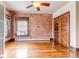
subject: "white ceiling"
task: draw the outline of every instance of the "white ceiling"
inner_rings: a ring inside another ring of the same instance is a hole
[[[5,7],[11,11],[21,12],[28,13],[35,13],[33,14],[38,13],[42,14],[40,13],[45,14],[43,13],[47,14],[45,13],[50,14],[51,14],[56,11],[62,7],[69,2],[67,1],[43,1],[45,2],[49,2],[50,4],[50,6],[48,7],[41,6],[40,9],[40,11],[37,11],[35,7],[27,8],[25,8],[33,3],[29,1],[2,1],[2,2],[5,6]]]

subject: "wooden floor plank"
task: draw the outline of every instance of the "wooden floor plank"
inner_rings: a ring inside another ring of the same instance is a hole
[[[20,57],[25,58],[61,58],[66,57],[64,58],[74,57],[78,57],[79,55],[79,54],[77,54],[73,52],[71,52],[68,48],[58,45],[52,45],[48,42],[43,42],[45,41],[41,42],[31,42],[33,41],[25,42],[21,42],[9,41],[11,42],[7,42],[5,45],[7,46],[5,46],[6,54],[6,58],[22,58]]]

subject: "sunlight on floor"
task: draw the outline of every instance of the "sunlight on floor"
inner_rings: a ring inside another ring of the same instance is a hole
[[[52,58],[65,57],[76,57],[75,53],[70,51],[68,48],[58,45],[55,45],[53,46],[54,45],[50,46],[52,45],[48,42],[49,43],[45,42],[17,42],[13,41],[11,42],[7,42],[6,45],[6,58]]]
[[[28,56],[28,49],[25,47],[18,47],[16,50],[16,57],[20,58],[24,58]]]

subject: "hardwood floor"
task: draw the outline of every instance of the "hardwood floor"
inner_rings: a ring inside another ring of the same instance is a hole
[[[52,45],[48,42],[33,42],[35,41],[31,42],[33,41],[28,42],[30,41],[26,42],[20,42],[10,41],[5,44],[6,46],[5,45],[6,54],[6,58],[22,58],[20,57],[25,58],[64,58],[62,57],[66,58],[73,57],[77,57],[79,56],[79,54],[77,54],[69,50],[68,48],[60,46],[61,45]],[[76,56],[76,55],[77,55],[78,56]]]

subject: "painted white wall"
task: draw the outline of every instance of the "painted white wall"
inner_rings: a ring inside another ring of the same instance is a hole
[[[76,2],[74,1],[72,1],[68,3],[61,8],[53,14],[53,18],[54,18],[68,11],[70,11],[70,46],[74,47],[75,49],[76,47]]]
[[[52,17],[52,38],[54,38],[54,23],[53,14]]]
[[[0,57],[4,56],[3,55],[3,42],[4,30],[4,8],[0,3]]]
[[[3,26],[4,22],[4,9],[2,5],[0,3],[0,36],[3,36],[4,34],[4,24]]]
[[[77,26],[76,25],[77,29],[77,39],[76,43],[78,45],[76,45],[78,49],[79,47],[79,2],[77,0],[76,7],[77,7],[76,10],[76,18],[77,16],[76,20],[77,20],[76,24]]]

